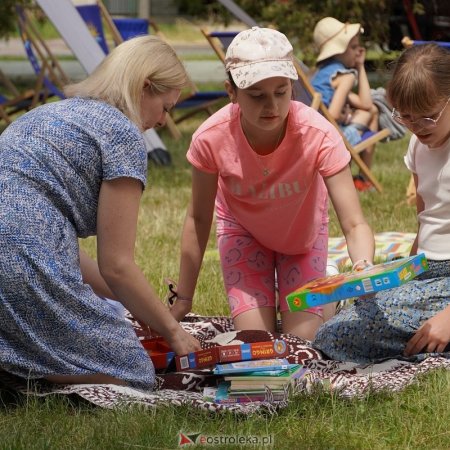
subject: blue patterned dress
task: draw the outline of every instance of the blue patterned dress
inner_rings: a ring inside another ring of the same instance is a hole
[[[129,323],[117,315],[108,303],[94,294],[90,286],[83,284],[79,263],[78,238],[96,235],[96,221],[99,191],[102,181],[123,177],[132,177],[146,183],[147,160],[144,142],[138,128],[117,109],[103,102],[85,99],[73,98],[39,107],[19,118],[4,131],[0,138],[0,368],[24,378],[40,378],[49,375],[81,375],[101,373],[126,380],[130,385],[146,389],[154,384],[154,368]]]
[[[397,288],[379,292],[369,298],[356,300],[353,305],[343,310],[320,327],[313,342],[313,346],[319,349],[332,359],[362,363],[368,363],[378,359],[397,357],[402,355],[407,343],[423,323],[450,305],[450,261],[438,261],[428,260],[430,270],[420,275],[415,279]],[[445,350],[444,356],[450,357],[450,343]]]

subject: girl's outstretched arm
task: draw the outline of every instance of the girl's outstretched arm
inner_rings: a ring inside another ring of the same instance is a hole
[[[353,263],[363,260],[373,263],[375,245],[373,232],[364,217],[360,204],[356,189],[355,189],[349,165],[333,176],[325,177],[325,182],[342,230],[346,240],[348,249],[349,255]]]
[[[192,174],[192,197],[187,212],[182,232],[180,270],[177,292],[181,299],[188,299],[176,301],[171,310],[172,314],[177,320],[181,320],[192,309],[192,300],[209,236],[213,217],[216,193],[217,193],[218,175],[203,172],[193,167]]]

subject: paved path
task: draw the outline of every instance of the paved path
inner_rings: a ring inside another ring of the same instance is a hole
[[[225,73],[223,65],[214,55],[213,51],[206,45],[188,45],[175,43],[174,47],[182,59],[185,55],[184,63],[188,72],[195,83],[210,82],[222,82],[225,78]],[[13,79],[31,79],[35,76],[32,68],[26,57],[22,43],[20,39],[11,39],[7,41],[0,39],[0,68],[6,75]],[[59,58],[62,68],[72,80],[78,80],[84,78],[86,74],[78,61]],[[61,39],[46,40],[46,42],[53,54],[57,57],[62,56],[66,58],[73,55],[70,50]],[[203,60],[191,60],[192,55],[208,56],[210,58]],[[15,57],[24,59],[11,59]],[[7,59],[2,59],[2,57],[7,57]]]

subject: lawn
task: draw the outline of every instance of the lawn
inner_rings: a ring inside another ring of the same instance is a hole
[[[450,373],[443,371],[437,371],[419,379],[418,383],[400,393],[370,395],[362,400],[344,400],[324,391],[295,397],[289,407],[274,415],[257,415],[247,418],[226,414],[214,415],[185,407],[162,407],[155,410],[148,410],[138,407],[112,411],[97,408],[76,399],[58,397],[40,398],[19,396],[0,390],[0,449],[7,449],[136,449],[140,448],[157,449],[177,448],[180,433],[201,433],[207,437],[238,436],[270,439],[272,449],[439,449],[450,448],[450,433],[448,429],[450,406],[447,397],[450,393]],[[184,157],[192,133],[204,117],[200,116],[181,125],[183,138],[175,143],[165,131],[162,136],[171,152],[173,163],[171,167],[149,166],[149,184],[143,195],[136,254],[138,262],[163,299],[168,295],[164,280],[167,276],[177,279],[180,233],[190,190],[190,169]],[[403,158],[407,145],[406,139],[378,145],[374,170],[384,187],[383,193],[362,193],[360,197],[367,218],[375,232],[388,231],[416,231],[414,209],[406,205],[405,192],[409,175],[403,164]],[[194,312],[201,314],[228,314],[219,265],[215,253],[215,238],[212,232],[210,241],[194,302]],[[95,256],[95,239],[91,238],[80,242],[83,248]],[[332,213],[330,235],[337,236],[342,235]],[[239,448],[235,445],[214,445],[213,448]]]
[[[287,408],[274,415],[257,415],[247,418],[226,414],[212,414],[184,407],[169,406],[151,410],[136,407],[111,411],[95,407],[80,400],[64,397],[22,397],[8,391],[0,391],[0,449],[165,449],[178,447],[179,433],[200,433],[209,437],[238,436],[270,439],[272,449],[450,449],[450,407],[447,396],[450,392],[450,372],[437,371],[420,378],[417,383],[400,393],[369,395],[361,400],[344,400],[323,390],[295,397]],[[191,135],[205,117],[199,116],[181,124],[182,138],[175,142],[165,130],[161,135],[172,155],[173,163],[170,167],[149,166],[148,187],[143,194],[136,251],[138,263],[163,300],[167,297],[166,277],[177,279],[179,259],[180,233],[190,193],[190,169],[185,158]],[[366,216],[374,232],[391,231],[413,232],[417,229],[414,209],[406,204],[405,193],[410,175],[402,162],[408,141],[407,137],[401,140],[378,145],[373,171],[384,187],[383,193],[361,193],[360,198]],[[228,309],[215,248],[215,235],[212,231],[194,302],[194,312],[199,314],[228,315]],[[180,40],[180,24],[162,26],[165,34],[174,42]],[[80,241],[83,248],[95,257],[95,238]],[[330,236],[340,236],[341,232],[331,209]],[[195,43],[199,37],[198,31],[192,30],[188,40]],[[214,445],[213,448],[239,448],[235,445]],[[45,34],[51,37],[54,30],[46,29]]]

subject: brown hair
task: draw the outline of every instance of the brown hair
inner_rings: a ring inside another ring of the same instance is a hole
[[[394,66],[391,79],[388,83],[386,92],[388,100],[394,108],[401,112],[414,113],[426,113],[434,110],[439,102],[447,100],[450,95],[450,52],[445,48],[433,43],[418,45],[406,49],[400,56]]]

